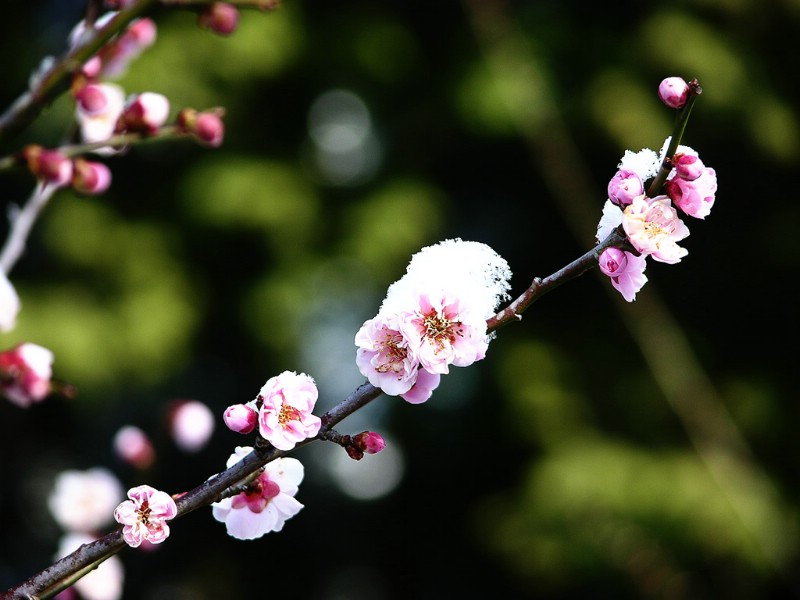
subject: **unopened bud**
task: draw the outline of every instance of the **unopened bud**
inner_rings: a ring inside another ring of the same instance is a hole
[[[667,77],[660,83],[658,91],[659,97],[663,103],[672,108],[679,109],[685,105],[690,92],[689,86],[685,80],[679,77]]]
[[[223,36],[227,36],[231,34],[237,29],[239,20],[239,11],[234,5],[224,2],[214,2],[201,10],[198,16],[198,26],[208,29],[213,32]]]
[[[249,434],[255,429],[258,419],[258,413],[254,408],[246,404],[238,404],[227,407],[223,415],[223,419],[227,427],[232,431],[243,434]]]
[[[364,452],[371,454],[375,454],[383,450],[386,445],[385,441],[382,436],[374,432],[366,431],[353,436],[352,441],[353,445]]]
[[[195,136],[200,141],[205,144],[216,148],[222,144],[224,136],[224,125],[222,121],[222,109],[217,109],[203,112],[199,112],[193,109],[188,108],[181,111],[178,115],[177,124],[180,129]]]
[[[33,175],[48,183],[58,186],[63,186],[70,182],[73,175],[73,165],[71,160],[58,151],[45,149],[37,145],[31,145],[22,150],[22,155],[27,163],[29,169]]]
[[[631,203],[635,197],[642,195],[644,191],[643,183],[638,174],[633,171],[626,169],[621,169],[613,176],[608,185],[608,197],[613,203],[623,207]]]
[[[153,134],[165,123],[169,115],[170,106],[169,101],[164,95],[151,92],[144,92],[133,97],[129,100],[123,112],[118,126],[120,130]]]
[[[90,195],[99,195],[106,191],[110,185],[111,181],[111,171],[105,164],[86,160],[81,158],[77,158],[73,162],[72,186],[77,192]]]
[[[699,177],[703,172],[705,165],[696,154],[677,153],[672,160],[672,164],[676,170],[677,177],[689,181],[693,181]]]

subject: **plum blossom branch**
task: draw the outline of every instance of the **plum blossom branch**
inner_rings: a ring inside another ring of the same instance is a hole
[[[37,118],[43,109],[62,93],[68,89],[70,77],[114,36],[126,28],[132,21],[146,12],[157,0],[138,0],[119,12],[103,26],[97,29],[91,29],[91,34],[65,53],[62,57],[51,64],[43,63],[45,70],[31,82],[30,89],[21,95],[6,112],[0,115],[0,142],[21,131]]]
[[[42,183],[37,185],[32,195],[21,209],[15,205],[11,205],[9,217],[12,223],[12,227],[0,253],[0,272],[8,274],[24,251],[27,239],[38,216],[58,188],[56,185],[47,185]]]
[[[522,312],[543,295],[566,282],[579,276],[598,265],[598,259],[606,248],[615,247],[627,247],[627,238],[618,227],[603,241],[591,250],[553,274],[543,279],[535,278],[529,288],[507,306],[487,321],[487,330],[491,332],[509,323],[521,321],[522,317]]]

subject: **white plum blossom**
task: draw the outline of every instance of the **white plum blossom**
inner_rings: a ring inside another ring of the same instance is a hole
[[[124,491],[121,484],[114,474],[102,467],[96,467],[84,471],[76,470],[66,470],[57,475],[53,489],[48,498],[48,507],[53,517],[63,529],[69,532],[91,533],[99,531],[111,521],[112,512],[124,496]]]
[[[685,250],[676,243],[689,235],[689,230],[680,219],[667,196],[658,196],[652,199],[643,195],[634,199],[631,204],[627,206],[623,212],[622,224],[629,241],[637,251],[644,255],[650,256],[656,261],[673,264],[678,262],[689,253]]]
[[[261,473],[247,487],[246,491],[212,504],[212,514],[217,521],[225,523],[227,532],[232,537],[244,540],[256,539],[272,531],[280,531],[287,520],[298,513],[304,506],[294,498],[304,477],[304,469],[302,463],[294,458],[282,457],[269,462]],[[253,451],[253,447],[237,447],[227,462],[227,468],[231,467]]]

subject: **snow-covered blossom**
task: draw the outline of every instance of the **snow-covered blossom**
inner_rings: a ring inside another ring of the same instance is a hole
[[[270,378],[261,389],[257,399],[261,403],[258,422],[260,435],[276,448],[282,450],[291,450],[298,443],[317,434],[321,425],[321,420],[311,413],[318,398],[318,391],[313,379],[306,374],[284,371],[280,375]]]
[[[113,447],[115,452],[118,457],[135,468],[140,469],[145,469],[151,466],[155,459],[155,450],[152,443],[147,435],[138,427],[131,425],[127,425],[119,429],[115,435],[113,441]]]
[[[4,272],[0,268],[0,332],[7,332],[12,330],[16,324],[16,318],[21,306],[20,301],[15,289]]]
[[[678,262],[689,253],[685,250],[676,243],[689,235],[689,230],[678,216],[668,197],[664,195],[651,199],[643,195],[634,199],[632,203],[625,208],[623,215],[622,224],[629,241],[637,251],[658,261],[671,264]]]
[[[258,423],[258,412],[253,402],[245,404],[237,404],[229,406],[225,411],[223,415],[223,419],[227,427],[232,431],[243,434],[248,434],[252,432]]]
[[[215,429],[215,419],[212,411],[203,403],[196,400],[178,400],[172,405],[169,416],[170,432],[175,443],[182,451],[192,453],[200,451],[209,441]]]
[[[27,408],[32,404],[42,400],[51,392],[52,365],[54,357],[51,351],[41,346],[30,343],[24,343],[12,349],[0,353],[0,392],[22,408]]]
[[[124,495],[124,490],[115,475],[105,468],[97,467],[83,471],[77,470],[66,470],[57,475],[53,488],[48,498],[48,507],[53,517],[64,530],[71,532],[91,533],[97,532],[111,521],[112,512]]]
[[[357,367],[369,381],[388,395],[399,395],[413,403],[425,402],[439,383],[439,376],[448,373],[450,365],[464,367],[484,358],[490,338],[487,333],[486,320],[491,317],[500,301],[508,297],[510,271],[505,260],[484,244],[454,239],[424,248],[413,256],[403,277],[391,285],[376,317],[365,322],[355,336]]]
[[[119,600],[123,593],[124,575],[123,564],[118,556],[110,556],[90,571],[85,574],[72,585],[83,600]],[[94,537],[81,533],[69,533],[61,538],[55,558],[57,560],[69,555],[83,545],[95,541]]]
[[[658,90],[658,95],[662,102],[671,108],[677,109],[681,108],[685,105],[689,95],[689,87],[686,81],[680,77],[668,77],[661,81]]]
[[[294,498],[304,475],[303,463],[293,458],[283,457],[269,462],[255,480],[248,485],[246,491],[212,504],[212,514],[216,520],[225,523],[227,532],[232,537],[244,540],[256,539],[271,531],[280,531],[287,520],[298,513],[304,506]],[[237,447],[227,462],[228,469],[254,450],[250,447]]]
[[[171,496],[165,492],[157,490],[148,485],[141,485],[127,490],[129,499],[119,504],[114,511],[114,517],[117,522],[123,525],[123,538],[130,547],[138,547],[145,541],[154,544],[162,543],[169,536],[170,530],[166,521],[173,519],[177,514],[177,506]]]

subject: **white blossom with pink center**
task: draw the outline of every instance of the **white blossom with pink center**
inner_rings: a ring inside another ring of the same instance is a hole
[[[125,102],[125,94],[123,89],[118,85],[107,83],[92,83],[81,89],[76,96],[76,118],[80,128],[82,140],[89,143],[105,141],[114,134],[117,122],[123,111]]]
[[[175,502],[170,495],[165,492],[157,490],[148,485],[140,485],[129,490],[127,495],[129,499],[119,504],[114,512],[114,517],[117,522],[123,525],[123,539],[130,547],[138,547],[145,541],[154,544],[160,544],[169,536],[170,530],[167,521],[173,519],[177,514],[177,508]]]
[[[53,517],[64,530],[71,532],[91,533],[98,532],[111,521],[112,512],[125,495],[122,486],[113,473],[101,466],[83,471],[77,470],[66,470],[57,475],[53,489],[48,498],[48,507]]]
[[[318,397],[318,391],[313,379],[305,374],[286,371],[269,379],[261,389],[258,398],[261,402],[258,421],[260,435],[276,448],[282,450],[292,450],[297,443],[317,435],[322,421],[312,413]]]
[[[20,407],[25,408],[44,399],[50,392],[51,388],[52,366],[54,355],[50,350],[32,343],[24,343],[8,351],[0,352],[0,392]]]
[[[632,203],[626,207],[623,213],[622,224],[629,241],[637,251],[644,255],[651,256],[656,261],[673,264],[678,262],[689,253],[685,250],[676,243],[689,235],[689,230],[677,214],[668,197],[664,195],[651,199],[643,195],[634,199]]]
[[[249,484],[246,491],[212,504],[212,514],[217,521],[225,523],[227,532],[232,537],[244,540],[256,539],[272,531],[281,531],[286,520],[297,514],[304,506],[294,498],[304,477],[304,469],[302,463],[294,458],[282,457],[268,463],[258,477]],[[253,451],[252,447],[237,447],[226,463],[229,468]]]

